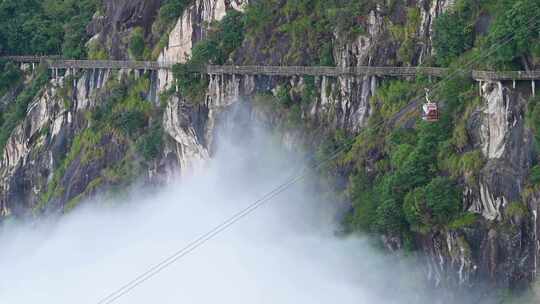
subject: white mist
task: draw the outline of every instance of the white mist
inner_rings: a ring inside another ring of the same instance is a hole
[[[304,166],[299,156],[282,152],[266,133],[255,127],[237,133],[233,127],[220,142],[219,150],[204,172],[168,186],[151,195],[144,195],[144,190],[134,190],[134,195],[127,201],[116,202],[114,207],[92,200],[57,222],[28,225],[7,225],[0,234],[0,303],[56,304],[95,303],[250,204],[288,179]],[[173,265],[119,299],[115,303],[143,304],[154,303],[232,303],[241,304],[264,303],[296,304],[303,303],[418,303],[417,286],[418,279],[406,264],[382,255],[372,248],[364,238],[336,238],[336,209],[333,202],[319,199],[317,193],[300,183],[292,187]]]

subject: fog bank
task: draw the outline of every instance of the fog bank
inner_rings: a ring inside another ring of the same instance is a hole
[[[225,134],[220,137],[218,152],[204,171],[183,180],[179,179],[156,193],[145,196],[145,190],[135,189],[133,198],[116,202],[113,207],[93,200],[55,223],[23,224],[7,224],[0,233],[0,303],[38,303],[42,304],[95,303],[272,190],[304,167],[301,156],[281,151],[274,138],[258,127],[229,123],[224,125]],[[295,303],[433,303],[421,297],[421,280],[414,264],[383,255],[371,246],[369,240],[359,237],[341,238],[335,237],[337,209],[334,202],[321,200],[315,191],[301,183],[292,187],[196,250],[115,302],[132,304],[165,303]]]

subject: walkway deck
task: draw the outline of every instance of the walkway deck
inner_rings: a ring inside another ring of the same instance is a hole
[[[240,66],[224,65],[222,66],[212,65],[206,66],[193,66],[189,68],[194,72],[215,75],[227,74],[246,75],[291,76],[301,75],[324,76],[334,76],[351,75],[362,76],[369,75],[378,76],[401,77],[414,76],[421,74],[428,76],[441,77],[448,73],[450,69],[430,67],[373,67],[369,66],[353,67],[325,67],[303,66]],[[56,56],[45,57],[25,56],[6,56],[1,58],[11,60],[20,63],[44,63],[51,69],[122,69],[145,70],[170,70],[176,62],[134,61],[96,60],[66,60]],[[540,79],[540,71],[478,71],[474,70],[465,72],[470,73],[470,77],[477,80],[536,80]]]

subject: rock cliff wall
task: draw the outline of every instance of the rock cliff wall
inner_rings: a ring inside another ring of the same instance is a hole
[[[513,89],[511,83],[485,82],[481,87],[482,101],[471,116],[468,122],[467,130],[475,146],[481,149],[486,161],[474,183],[466,187],[464,198],[464,208],[477,215],[481,219],[475,227],[460,229],[453,231],[440,231],[424,236],[421,241],[428,254],[428,275],[437,285],[474,287],[480,281],[488,282],[488,288],[524,288],[536,277],[539,249],[537,212],[538,204],[536,196],[527,197],[526,183],[533,156],[532,133],[526,126],[524,117],[530,93],[527,89]]]
[[[476,148],[480,148],[487,161],[474,184],[466,188],[463,208],[481,216],[479,227],[433,233],[417,236],[426,260],[426,276],[437,285],[473,287],[483,279],[498,287],[510,287],[526,283],[536,276],[540,250],[537,236],[540,228],[537,218],[540,196],[536,193],[523,197],[526,179],[532,160],[532,135],[525,125],[524,116],[528,95],[522,90],[511,88],[508,83],[486,82],[481,87],[482,103],[474,112],[468,122],[467,133]],[[0,211],[2,216],[27,214],[41,203],[48,184],[53,180],[53,174],[76,134],[88,126],[84,112],[95,107],[111,73],[106,71],[86,71],[76,77],[73,85],[66,86],[66,77],[53,80],[33,101],[24,120],[9,139],[0,163]],[[177,171],[186,174],[204,164],[216,148],[214,136],[220,114],[235,103],[253,101],[261,94],[275,94],[280,86],[288,85],[292,92],[301,92],[307,83],[303,77],[285,77],[211,75],[204,102],[195,104],[178,96],[169,97],[163,112],[162,123],[166,138],[161,154],[146,173],[149,179],[168,179]],[[340,76],[336,78],[316,76],[313,100],[300,108],[302,121],[332,129],[343,129],[352,134],[359,132],[366,125],[371,112],[370,101],[382,80],[375,77]],[[337,66],[394,65],[400,45],[390,39],[389,18],[379,5],[368,13],[365,33],[344,43],[337,32],[334,37],[333,54]],[[205,23],[223,18],[228,9],[242,10],[248,1],[197,0],[182,15],[169,35],[168,44],[159,57],[160,61],[186,62],[194,44],[206,36]],[[96,16],[88,30],[108,44],[113,58],[127,58],[126,43],[123,38],[136,25],[148,30],[161,1],[119,1],[107,5],[103,16]],[[118,162],[127,153],[128,147],[113,136],[107,136],[99,144],[106,152],[92,163],[77,162],[67,170],[61,182],[66,191],[52,206],[62,209],[68,201],[87,192],[90,183],[102,174],[102,170]],[[409,64],[419,64],[433,52],[431,45],[434,19],[454,5],[452,0],[424,0],[415,2],[421,17],[415,34],[418,42],[414,57]],[[250,51],[251,45],[244,44],[232,60],[237,63],[274,64],[273,59]],[[157,75],[152,75],[151,100],[157,104],[157,96],[172,85],[172,74],[161,70]],[[299,144],[301,136],[293,136],[291,130],[285,130],[284,142],[289,146]],[[524,213],[508,212],[509,207],[518,201],[526,206]],[[391,18],[402,19],[403,11]],[[66,102],[65,87],[70,88]]]

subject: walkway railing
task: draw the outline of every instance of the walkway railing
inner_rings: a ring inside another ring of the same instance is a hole
[[[366,75],[375,76],[406,77],[422,74],[428,76],[441,77],[448,73],[450,69],[431,67],[374,67],[370,66],[350,67],[295,66],[260,66],[209,65],[205,66],[188,66],[188,70],[197,73],[203,73],[212,75],[227,74],[250,75],[285,76],[305,75],[318,76],[333,76],[352,75],[362,76]],[[41,57],[37,56],[6,56],[0,58],[22,63],[43,63],[52,69],[123,69],[146,70],[170,70],[176,62],[138,61],[96,60],[66,60],[56,56]],[[540,79],[540,71],[504,71],[500,72],[490,71],[465,71],[472,78],[478,80],[535,80]]]

